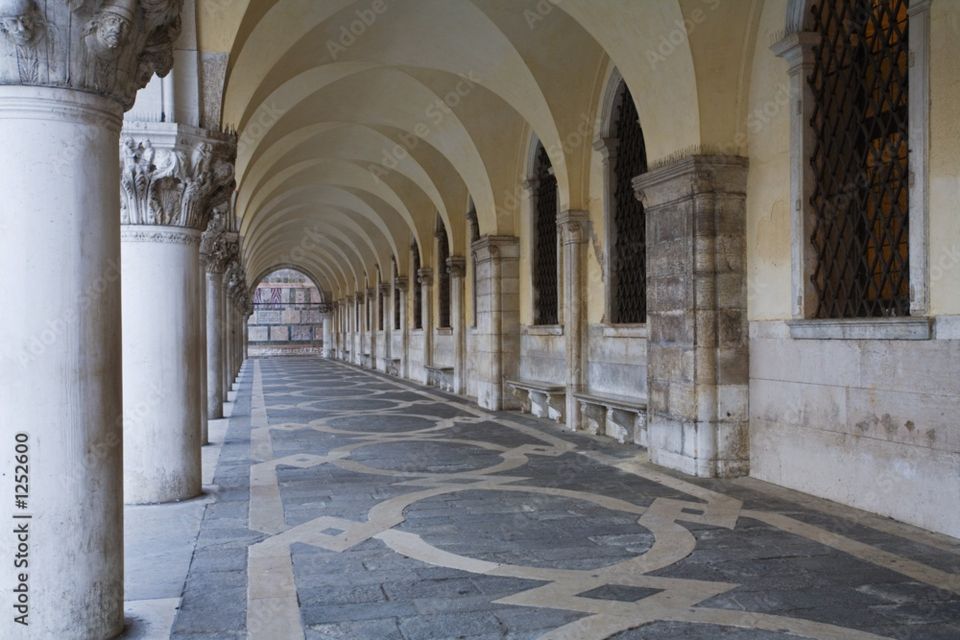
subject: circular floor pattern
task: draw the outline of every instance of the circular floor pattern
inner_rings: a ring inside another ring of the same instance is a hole
[[[338,411],[376,411],[389,409],[397,406],[396,401],[391,401],[366,398],[357,398],[353,399],[317,400],[306,404],[317,410]]]
[[[502,460],[498,452],[471,444],[434,441],[419,441],[401,440],[389,442],[370,443],[354,449],[350,453],[350,460],[374,469],[404,473],[449,474],[480,471],[500,464]]]
[[[350,415],[332,418],[326,421],[325,426],[338,430],[377,433],[404,433],[432,428],[437,426],[436,418],[390,413],[383,414],[361,415]]]
[[[605,508],[589,501],[535,493],[467,489],[458,493],[456,499],[446,496],[419,501],[406,509],[406,521],[401,528],[421,535],[427,543],[441,550],[484,561],[540,568],[579,570],[594,570],[637,557],[649,551],[654,542],[654,534],[637,523],[637,516]],[[449,511],[449,521],[445,520],[441,532],[432,531],[430,526],[418,526],[418,510],[428,511],[433,518],[442,518],[445,510]]]

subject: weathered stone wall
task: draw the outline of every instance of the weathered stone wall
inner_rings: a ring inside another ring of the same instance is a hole
[[[586,386],[597,392],[646,398],[647,394],[647,338],[630,335],[624,335],[625,331],[606,325],[592,325],[588,327],[587,349]]]
[[[960,322],[954,321],[952,331],[943,323],[940,333],[944,339],[924,340],[793,340],[786,322],[772,321],[751,323],[750,439],[752,476],[960,537],[960,424],[957,419],[960,384],[957,367],[960,362]]]
[[[452,332],[448,329],[439,329],[434,331],[433,342],[433,359],[432,366],[441,367],[454,367],[454,342]]]
[[[518,369],[518,377],[527,380],[549,382],[557,384],[564,384],[567,378],[565,352],[565,342],[562,331],[558,330],[547,333],[542,331],[535,327],[523,327],[520,338],[520,355]]]

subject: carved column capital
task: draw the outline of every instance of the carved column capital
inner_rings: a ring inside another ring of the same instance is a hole
[[[236,142],[234,136],[224,135],[212,136],[200,134],[205,132],[180,127],[176,125],[159,125],[152,128],[125,128],[120,147],[121,171],[121,224],[177,226],[202,230],[206,225],[212,209],[229,205],[234,187],[234,165],[236,154]]]
[[[567,210],[557,215],[557,224],[561,231],[562,235],[562,240],[564,244],[577,244],[586,242],[589,236],[588,230],[589,220],[589,214],[584,211]]]
[[[417,275],[417,279],[419,284],[429,286],[432,284],[433,272],[432,268],[426,267],[418,270]]]
[[[463,278],[466,271],[466,261],[464,257],[460,256],[450,256],[446,262],[446,267],[451,278]]]
[[[409,282],[407,277],[403,276],[399,276],[395,278],[394,284],[395,288],[405,293],[407,291]]]
[[[164,77],[173,65],[173,44],[180,32],[182,0],[68,0],[42,3],[38,0],[0,0],[0,85],[24,85],[69,88],[97,94],[116,101],[125,111],[132,107],[137,91],[146,85],[154,73]]]
[[[218,208],[214,213],[211,220],[202,236],[200,247],[200,256],[201,262],[208,272],[223,274],[228,263],[237,257],[239,250],[239,243],[226,229],[227,211],[223,208]]]

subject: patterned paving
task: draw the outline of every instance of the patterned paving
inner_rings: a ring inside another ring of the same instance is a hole
[[[173,638],[330,639],[568,639],[712,638],[752,640],[782,638],[940,640],[960,638],[960,543],[752,481],[692,481],[647,465],[638,449],[572,433],[511,413],[492,414],[448,396],[345,365],[314,358],[273,358],[248,365],[215,477],[217,500],[207,506]]]

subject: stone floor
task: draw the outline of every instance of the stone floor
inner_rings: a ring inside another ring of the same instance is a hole
[[[637,448],[576,434],[512,413],[491,414],[451,396],[315,357],[256,359],[247,363],[221,447],[206,458],[217,465],[205,498],[185,505],[142,508],[127,541],[130,637],[164,638],[169,619],[153,616],[152,632],[134,635],[145,610],[157,605],[173,619],[169,637],[185,640],[247,638],[254,640],[323,639],[373,640],[468,639],[775,639],[783,638],[939,640],[960,639],[960,542],[751,480],[693,481],[648,465]],[[164,565],[152,583],[149,565]],[[174,549],[168,559],[157,548]]]

